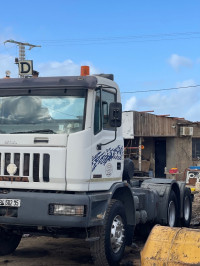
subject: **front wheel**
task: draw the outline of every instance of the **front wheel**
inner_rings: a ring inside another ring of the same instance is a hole
[[[168,203],[167,213],[168,221],[168,226],[172,227],[176,227],[178,223],[178,204],[176,196],[174,191],[172,190],[170,193]]]
[[[0,229],[0,256],[6,255],[10,254],[15,251],[15,250],[19,244],[21,240],[22,235],[18,235],[13,233],[13,232],[3,230],[5,229]]]
[[[90,249],[95,265],[100,265],[104,266],[109,265],[118,265],[123,256],[126,242],[126,217],[123,205],[120,201],[116,200],[111,200],[106,213],[105,222],[104,226],[99,226],[91,228],[91,236],[97,237],[97,235],[100,239],[92,243]]]

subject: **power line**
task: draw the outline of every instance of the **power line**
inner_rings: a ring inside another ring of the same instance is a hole
[[[168,41],[183,40],[200,39],[200,35],[199,37],[182,38],[178,38],[168,39],[170,38],[162,39],[157,39],[139,40],[130,40],[114,41],[110,41],[98,42],[100,41],[92,42],[83,42],[77,43],[79,42],[69,43],[69,42],[57,44],[43,44],[43,46],[55,47],[60,46],[80,45],[99,45],[116,44],[121,44],[136,43],[155,42]]]
[[[81,45],[99,44],[116,43],[141,42],[160,41],[176,40],[181,39],[196,39],[200,38],[200,32],[184,32],[180,33],[173,33],[161,34],[141,35],[120,36],[107,37],[87,38],[61,39],[55,40],[57,39],[47,40],[37,40],[47,46],[55,46],[74,45],[76,44]]]
[[[147,38],[164,37],[168,36],[169,37],[185,35],[199,35],[200,33],[200,32],[185,32],[183,33],[179,33],[163,34],[139,35],[121,36],[106,37],[88,38],[79,38],[69,39],[65,39],[55,40],[57,39],[49,40],[38,40],[41,42],[55,42],[76,41],[88,41],[88,40],[92,41],[109,40],[124,39]]]
[[[153,42],[182,40],[193,39],[199,39],[200,37],[200,32],[177,32],[173,33],[153,34],[148,34],[134,35],[106,37],[86,38],[77,38],[61,39],[55,40],[57,39],[45,40],[34,40],[34,42],[39,42],[44,44],[44,46],[56,46],[77,45],[87,45],[104,44],[104,45],[113,43],[114,44],[138,42]],[[0,43],[1,46],[4,43]]]
[[[185,86],[173,88],[161,89],[144,90],[136,91],[128,92],[130,91],[125,92],[121,92],[121,94],[125,94],[140,93],[153,92],[158,91],[162,91],[175,90],[187,88],[191,88],[200,87],[200,85],[192,85],[190,86]]]

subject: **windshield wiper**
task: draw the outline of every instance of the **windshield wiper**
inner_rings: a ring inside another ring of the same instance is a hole
[[[42,130],[35,130],[29,131],[15,132],[9,133],[12,134],[23,134],[28,133],[26,134],[37,133],[42,133],[51,134],[55,134],[57,133],[50,129],[44,129]]]

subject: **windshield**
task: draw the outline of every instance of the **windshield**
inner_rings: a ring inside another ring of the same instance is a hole
[[[14,133],[18,134],[23,133],[50,133],[61,134],[65,133],[70,134],[84,129],[84,120],[85,100],[85,96],[73,96],[67,95],[69,96],[18,96],[0,97],[0,133],[3,134]]]

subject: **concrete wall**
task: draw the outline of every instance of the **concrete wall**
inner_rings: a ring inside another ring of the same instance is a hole
[[[166,160],[167,164],[166,166],[168,170],[173,167],[177,167],[176,154],[177,150],[176,152],[176,138],[167,138],[166,141]]]
[[[167,170],[168,170],[172,168],[178,168],[178,169],[181,174],[177,175],[176,175],[176,179],[181,180],[185,180],[185,169],[192,165],[193,165],[192,156],[192,138],[190,137],[177,137],[173,138],[166,138],[166,144],[167,166],[166,164]],[[175,176],[167,175],[167,178],[175,177]]]

